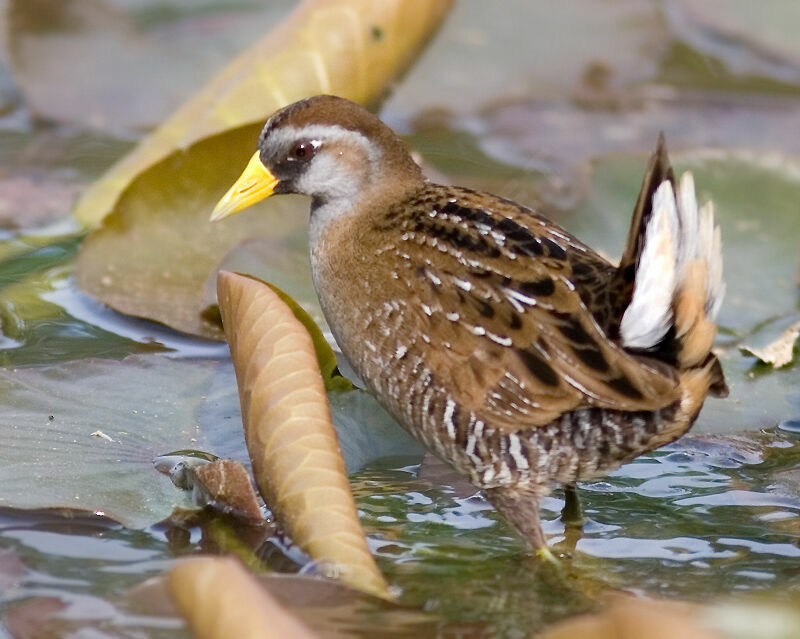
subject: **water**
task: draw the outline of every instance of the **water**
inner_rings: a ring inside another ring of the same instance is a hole
[[[704,602],[725,601],[737,593],[761,594],[774,603],[796,604],[800,595],[800,499],[787,483],[786,473],[795,472],[800,461],[800,442],[777,431],[746,439],[690,438],[630,463],[606,478],[579,486],[587,521],[582,531],[566,528],[559,518],[563,502],[558,491],[544,502],[542,514],[551,549],[561,558],[559,570],[530,558],[517,537],[479,494],[458,496],[453,489],[418,478],[419,465],[400,459],[387,459],[354,475],[353,486],[370,545],[390,583],[400,589],[399,607],[339,592],[337,603],[313,592],[288,604],[328,635],[360,628],[363,637],[390,623],[396,637],[445,637],[456,630],[470,637],[517,637],[565,617],[598,608],[598,594],[611,590]],[[0,614],[12,615],[19,605],[34,606],[54,598],[61,603],[58,623],[67,627],[96,628],[115,636],[182,636],[172,610],[155,605],[140,583],[163,573],[177,557],[232,547],[231,537],[251,548],[265,569],[315,574],[313,563],[290,549],[273,529],[258,532],[226,519],[219,525],[207,517],[181,519],[143,531],[130,531],[100,517],[0,510]],[[22,563],[15,574],[11,557]]]

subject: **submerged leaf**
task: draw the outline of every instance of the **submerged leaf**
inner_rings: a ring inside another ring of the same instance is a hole
[[[360,523],[333,425],[311,337],[292,312],[270,288],[254,279],[224,271],[219,277],[220,310],[236,370],[246,439],[258,487],[270,507],[298,546],[315,559],[333,564],[345,583],[382,597],[389,597],[387,586],[371,555]]]
[[[194,636],[198,639],[224,639],[231,637],[254,639],[312,639],[318,636],[281,607],[243,566],[235,560],[216,557],[206,557],[186,560],[178,563],[170,572],[168,580],[169,591],[182,614],[187,620]]]
[[[541,639],[637,639],[644,636],[654,639],[721,639],[720,635],[707,629],[699,620],[701,608],[681,602],[666,602],[641,600],[630,597],[619,597],[608,610],[598,614],[580,616],[558,624],[541,635]]]
[[[260,129],[271,112],[299,98],[318,93],[335,93],[363,103],[374,103],[385,93],[387,83],[403,71],[442,19],[453,0],[434,0],[413,8],[405,3],[370,0],[306,0],[289,19],[239,58],[84,193],[74,213],[83,225],[104,224],[90,235],[80,250],[76,278],[78,287],[120,312],[156,320],[179,330],[217,339],[222,337],[217,323],[202,314],[208,305],[203,287],[226,254],[244,239],[271,237],[282,240],[297,233],[305,235],[307,205],[292,204],[284,198],[267,202],[221,228],[208,226],[208,214],[251,155]]]
[[[14,590],[20,584],[23,579],[25,571],[25,567],[21,560],[15,551],[10,549],[0,549],[0,598],[5,597],[7,592]]]
[[[36,639],[42,637],[60,637],[59,633],[55,635],[45,632],[49,621],[56,617],[69,606],[57,597],[39,596],[14,604],[5,614],[4,625],[15,639]]]

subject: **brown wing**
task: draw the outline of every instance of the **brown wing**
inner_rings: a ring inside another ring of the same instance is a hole
[[[423,195],[386,217],[385,226],[400,227],[402,243],[395,247],[405,267],[398,275],[404,291],[411,291],[403,331],[409,335],[426,335],[436,346],[426,350],[426,364],[460,403],[497,428],[511,430],[545,424],[564,412],[591,405],[632,411],[657,409],[678,398],[677,380],[668,367],[626,352],[606,336],[580,294],[571,274],[577,265],[603,259],[556,226],[513,203],[463,189],[450,188],[442,198],[439,193]]]

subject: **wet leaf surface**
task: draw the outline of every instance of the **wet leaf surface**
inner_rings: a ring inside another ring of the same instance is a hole
[[[391,116],[419,112],[426,109],[443,109],[459,113],[474,113],[489,104],[529,95],[557,98],[570,95],[589,69],[600,67],[612,75],[614,85],[622,85],[643,81],[655,71],[660,55],[671,37],[656,4],[625,0],[608,5],[600,5],[589,0],[554,4],[541,4],[518,0],[504,2],[501,11],[489,11],[479,2],[462,2],[457,4],[436,41],[415,67],[414,71],[396,91],[386,107]]]
[[[264,590],[253,575],[237,562],[229,559],[216,557],[200,557],[178,563],[171,570],[167,578],[170,595],[197,639],[225,639],[230,636],[251,636],[266,639],[315,639],[319,637],[308,626],[286,610]]]
[[[161,358],[132,358],[119,362],[104,360],[83,360],[57,367],[0,371],[5,408],[0,423],[5,445],[4,462],[0,470],[0,505],[33,508],[67,505],[103,513],[132,527],[141,527],[166,517],[176,505],[190,505],[182,493],[152,468],[153,457],[181,448],[209,449],[225,455],[226,450],[212,444],[202,431],[197,418],[198,407],[207,402],[215,375],[225,375],[232,384],[232,370],[213,361],[188,363]],[[239,444],[228,444],[228,455],[243,452],[235,424],[230,424],[229,439]],[[214,425],[219,443],[221,425]]]
[[[0,392],[5,406],[0,421],[0,439],[5,442],[0,477],[0,505],[21,508],[71,507],[104,513],[130,527],[141,528],[167,517],[175,507],[191,507],[192,500],[153,467],[154,458],[177,450],[193,449],[249,463],[243,440],[235,377],[229,361],[171,359],[164,356],[132,356],[120,361],[90,359],[35,369],[0,369]],[[421,450],[372,399],[355,390],[350,393],[333,392],[334,420],[347,466],[354,472],[376,458],[401,451],[412,452]]]
[[[676,0],[670,3],[668,13],[676,28],[685,34],[687,39],[698,47],[727,61],[730,66],[737,71],[773,75],[796,85],[800,79],[800,47],[795,36],[794,28],[797,7],[789,0],[780,0],[770,3],[766,10],[760,10],[747,0],[713,0],[701,3],[694,3],[689,0]]]
[[[268,202],[223,224],[212,225],[207,221],[214,202],[222,196],[227,184],[233,182],[243,166],[244,156],[253,146],[259,127],[246,128],[202,141],[180,156],[156,164],[138,177],[100,228],[86,238],[78,254],[76,280],[79,288],[120,312],[157,321],[189,333],[220,339],[222,334],[218,320],[203,313],[215,298],[208,299],[204,285],[216,270],[222,258],[241,242],[260,236],[270,236],[277,243],[306,228],[308,215],[305,203],[289,198]],[[192,180],[182,180],[180,174],[186,170],[192,175]],[[277,254],[278,261],[285,252],[284,248]],[[255,272],[254,276],[265,276],[269,273]]]
[[[334,575],[348,585],[383,598],[392,598],[369,550],[351,492],[345,464],[328,405],[321,364],[325,365],[328,379],[335,368],[335,356],[315,326],[316,342],[293,308],[286,304],[287,297],[255,278],[225,271],[218,277],[218,295],[220,311],[236,374],[241,405],[245,439],[257,486],[281,526],[287,530],[295,544],[317,561],[332,566]],[[320,359],[319,348],[328,349],[325,360]]]

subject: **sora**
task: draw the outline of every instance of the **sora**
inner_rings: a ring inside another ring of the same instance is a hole
[[[281,109],[266,123],[248,168],[215,209],[211,220],[219,220],[275,193],[298,193],[311,196],[310,255],[313,277],[324,313],[341,350],[380,402],[421,442],[476,485],[537,552],[547,553],[539,518],[539,503],[553,481],[569,483],[603,474],[645,452],[678,438],[692,426],[709,392],[720,395],[727,391],[718,360],[710,351],[723,292],[720,236],[710,203],[698,211],[692,177],[686,173],[676,185],[662,140],[648,167],[621,262],[616,267],[561,228],[527,208],[494,195],[428,182],[394,132],[362,107],[334,96],[315,96]]]

